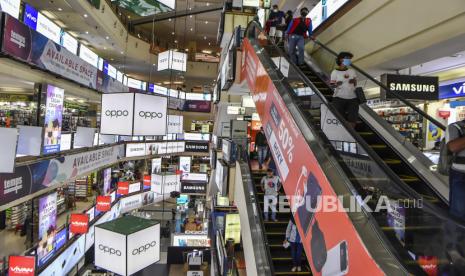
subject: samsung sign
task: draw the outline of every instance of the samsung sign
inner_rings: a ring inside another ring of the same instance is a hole
[[[457,97],[461,97],[465,96],[465,81],[461,81],[463,82],[457,82],[452,84],[441,86],[439,88],[439,99],[453,98]]]
[[[385,74],[381,76],[382,80],[390,90],[390,91],[395,92],[401,96],[407,99],[432,100],[437,100],[439,96],[439,82],[438,77],[433,77],[406,75]],[[392,95],[389,92],[383,91],[386,98],[396,98]]]

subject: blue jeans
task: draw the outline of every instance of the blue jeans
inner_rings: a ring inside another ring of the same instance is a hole
[[[264,198],[264,220],[267,221],[269,220],[269,212],[268,212],[271,208],[271,218],[272,220],[276,220],[277,202],[278,200],[276,196],[272,195],[265,195]],[[275,203],[274,200],[274,199],[276,199]]]
[[[290,57],[292,62],[296,64],[300,65],[304,64],[304,53],[305,41],[303,36],[299,35],[291,34],[288,41],[288,54]],[[296,46],[298,49],[298,57],[297,59],[296,52]]]
[[[259,146],[257,147],[258,155],[258,160],[259,166],[262,166],[265,160],[267,153],[267,146]]]
[[[449,182],[450,188],[449,195],[450,213],[454,216],[460,219],[465,220],[465,173],[461,172],[451,169],[449,176]]]
[[[291,252],[293,266],[301,266],[302,252],[303,247],[301,242],[290,242]]]

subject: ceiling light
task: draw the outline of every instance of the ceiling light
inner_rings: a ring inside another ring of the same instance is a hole
[[[104,50],[107,50],[107,47],[103,47]]]
[[[211,46],[211,43],[209,41],[208,45]]]
[[[190,50],[187,48],[184,50],[187,52]]]
[[[205,24],[208,24],[208,21],[205,21]]]
[[[121,54],[124,54],[124,51],[121,51]]]
[[[156,66],[155,62],[154,64],[151,65]]]
[[[109,38],[109,36],[106,36],[107,41]]]
[[[115,60],[113,59],[115,58],[110,58],[111,61]]]
[[[211,50],[202,50],[202,53],[209,54],[213,53],[212,52]]]
[[[192,10],[192,7],[189,7],[189,10]]]
[[[130,15],[127,16],[129,20],[131,17]]]
[[[82,15],[86,18],[89,16],[86,14]]]
[[[209,6],[211,4],[208,2],[207,1],[206,6]]]
[[[171,18],[168,19],[171,23],[172,19]]]
[[[170,33],[173,35],[175,35],[175,32]]]
[[[193,28],[190,28],[190,31],[193,31]]]
[[[192,18],[194,16],[191,15],[188,17]]]
[[[58,11],[62,11],[63,9],[62,8],[58,8]]]
[[[174,43],[178,43],[178,41],[176,40],[174,40]]]
[[[206,38],[208,37],[204,36],[204,40],[208,39]]]
[[[89,34],[89,32],[87,31],[84,32],[87,34]]]

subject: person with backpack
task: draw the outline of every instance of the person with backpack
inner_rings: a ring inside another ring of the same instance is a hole
[[[304,65],[304,55],[305,39],[312,36],[312,22],[310,18],[307,18],[309,11],[305,6],[300,11],[300,17],[297,17],[292,20],[287,29],[286,33],[288,40],[288,54],[293,62],[298,65]],[[298,56],[296,56],[296,46],[298,50]]]
[[[445,141],[447,149],[441,149],[440,164],[445,162],[444,158],[443,151],[447,150],[448,159],[447,162],[449,167],[449,198],[450,214],[460,219],[465,220],[465,120],[464,120],[451,124],[447,127]]]

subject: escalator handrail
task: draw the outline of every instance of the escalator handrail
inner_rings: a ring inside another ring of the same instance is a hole
[[[262,241],[265,246],[265,250],[270,270],[270,275],[274,275],[275,274],[274,267],[268,241],[265,235],[261,235]],[[252,173],[251,175],[252,170],[250,164],[250,160],[246,150],[241,147],[238,145],[239,160],[245,163],[248,171],[246,173],[252,177]],[[253,204],[256,206],[258,214],[262,214],[262,211],[260,205],[257,200],[257,190],[255,185],[253,182],[253,178],[252,180],[252,187],[248,187],[248,192],[253,192],[255,201]],[[262,233],[265,233],[265,225],[263,219],[264,218],[260,215],[258,217],[260,225],[261,230],[262,228]],[[243,171],[241,175],[244,175]]]
[[[388,93],[395,97],[402,102],[414,110],[422,116],[427,119],[441,129],[446,131],[446,127],[441,123],[422,110],[417,107],[405,98],[396,92],[389,89],[386,85],[379,81],[359,67],[352,63],[350,66],[359,73],[364,76],[368,79],[373,82]],[[338,54],[323,43],[316,39],[311,40],[323,49],[331,54],[337,58]]]

